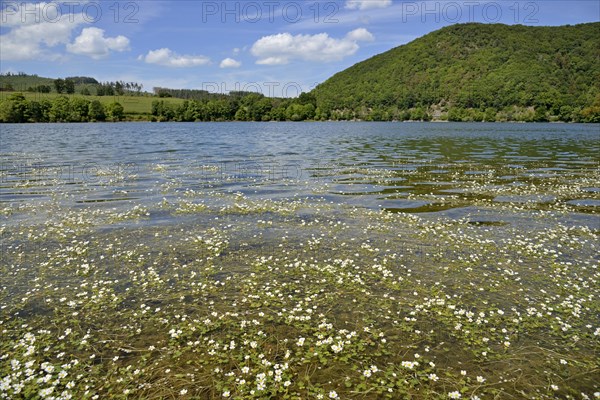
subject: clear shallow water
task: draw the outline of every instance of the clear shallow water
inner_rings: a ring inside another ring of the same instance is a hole
[[[441,399],[463,393],[463,398],[591,398],[598,390],[598,320],[600,161],[598,126],[585,125],[332,123],[186,124],[0,125],[0,398],[28,398],[40,393],[60,393],[60,398],[342,398],[373,399],[390,398]]]
[[[135,124],[3,125],[1,136],[1,202],[14,202],[43,199],[55,192],[72,194],[64,200],[74,205],[81,204],[102,206],[103,201],[115,206],[133,200],[141,204],[149,204],[164,197],[161,184],[180,191],[210,188],[265,198],[281,199],[316,195],[334,202],[406,212],[441,212],[446,210],[482,205],[484,199],[496,203],[525,204],[531,208],[560,210],[589,214],[592,222],[598,210],[598,181],[600,157],[600,134],[598,125],[528,124],[340,123],[240,123],[162,124]]]

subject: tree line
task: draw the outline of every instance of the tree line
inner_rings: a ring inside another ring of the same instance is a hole
[[[114,102],[104,105],[99,100],[90,100],[80,97],[76,97],[58,96],[51,101],[47,99],[43,99],[39,101],[33,100],[27,100],[22,93],[13,93],[6,99],[0,102],[0,122],[11,123],[42,122],[82,122],[119,121],[123,120],[125,116],[123,107],[119,102]]]
[[[370,121],[425,121],[436,120],[459,121],[484,121],[489,122],[506,121],[541,122],[551,121],[580,122],[600,122],[600,95],[592,106],[584,108],[562,106],[554,116],[551,109],[539,108],[532,109],[516,107],[476,109],[453,107],[447,111],[437,108],[419,106],[404,110],[394,106],[368,109],[364,107],[357,110],[345,109],[327,113],[321,109],[315,96],[311,93],[303,93],[296,99],[269,98],[257,93],[244,94],[240,93],[234,95],[221,95],[209,100],[186,100],[176,105],[167,99],[156,99],[152,101],[149,113],[141,117],[151,121],[166,122],[171,121],[184,122],[207,121],[301,121],[350,120],[356,119]],[[105,105],[98,100],[89,100],[82,97],[61,95],[53,99],[27,100],[22,93],[14,93],[0,103],[0,122],[22,123],[27,122],[77,122],[122,121],[126,117],[123,106],[116,101]]]
[[[174,105],[164,100],[154,100],[152,103],[150,120],[163,122],[170,121],[190,122],[195,121],[300,121],[316,119],[316,99],[312,94],[304,93],[295,99],[269,98],[257,93],[237,92],[229,95],[221,95],[210,100],[186,100],[178,105]]]

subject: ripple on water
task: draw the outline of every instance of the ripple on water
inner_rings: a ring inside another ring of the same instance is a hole
[[[600,207],[600,200],[596,199],[573,199],[575,200],[570,200],[565,203],[571,205],[572,205],[580,207]]]
[[[551,195],[502,195],[494,198],[493,201],[499,203],[513,203],[522,204],[531,203],[544,204],[551,203],[556,201],[556,197]]]

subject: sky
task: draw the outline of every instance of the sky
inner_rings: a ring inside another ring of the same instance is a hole
[[[575,24],[600,21],[600,0],[479,1],[313,0],[216,1],[196,0],[159,1],[155,0],[125,0],[91,1],[82,0],[34,2],[0,0],[0,72],[22,72],[47,77],[90,76],[102,81],[121,81],[142,83],[146,92],[158,87],[200,89],[218,92],[241,90],[260,92],[269,96],[294,97],[303,91],[308,91],[334,74],[364,60],[448,25],[471,22],[517,24],[538,26]]]

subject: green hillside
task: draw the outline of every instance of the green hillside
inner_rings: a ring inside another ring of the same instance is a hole
[[[25,91],[31,87],[36,87],[40,85],[49,85],[53,90],[53,79],[49,78],[41,77],[36,75],[16,74],[11,75],[0,75],[0,89],[15,91]]]
[[[550,27],[511,26],[499,24],[481,24],[471,23],[450,26],[431,33],[412,42],[371,58],[335,75],[314,90],[318,106],[317,115],[321,118],[344,119],[354,118],[379,120],[396,119],[503,120],[527,120],[600,121],[600,22],[572,26]]]

